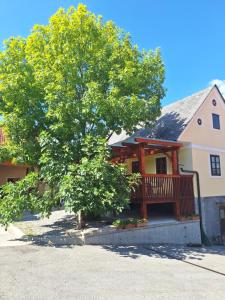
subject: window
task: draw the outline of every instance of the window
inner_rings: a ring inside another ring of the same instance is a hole
[[[132,164],[132,173],[139,173],[140,171],[139,165],[139,161],[133,161]]]
[[[7,182],[15,183],[17,181],[21,179],[19,178],[7,178]]]
[[[216,114],[212,114],[213,128],[216,129],[220,129],[220,116]]]
[[[198,125],[202,125],[202,121],[199,117],[197,121]]]
[[[211,171],[211,175],[214,176],[221,176],[220,158],[220,156],[218,155],[210,155],[210,159]]]
[[[167,174],[167,164],[166,157],[159,157],[161,158],[156,158],[156,174]]]
[[[212,102],[213,106],[216,106],[217,104],[215,99],[213,99]]]

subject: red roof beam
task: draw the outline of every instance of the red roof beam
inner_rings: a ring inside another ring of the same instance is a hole
[[[148,145],[150,144],[151,145],[156,145],[168,147],[174,147],[178,148],[183,146],[182,143],[175,142],[171,141],[167,141],[151,139],[139,138],[135,138],[135,141],[139,143],[144,143]]]

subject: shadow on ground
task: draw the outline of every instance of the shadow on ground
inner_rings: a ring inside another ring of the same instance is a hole
[[[31,233],[26,233],[25,231],[25,236],[17,240],[21,241],[28,242],[33,245],[43,246],[48,247],[67,248],[71,248],[75,245],[80,245],[81,243],[80,239],[75,237],[74,235],[72,236],[70,231],[76,228],[77,224],[74,216],[70,216],[66,216],[61,218],[56,221],[46,224],[39,224],[38,229],[36,227],[34,232],[32,229],[32,227],[29,222],[32,221],[39,220],[39,218],[30,217],[30,216],[24,219],[23,222],[28,225],[28,231],[31,230]]]
[[[107,245],[101,246],[104,250],[112,252],[122,257],[136,259],[142,256],[155,257],[184,260],[187,259],[194,261],[202,261],[207,254],[212,254],[225,256],[225,246],[197,247],[189,247],[177,245],[161,245],[125,245],[121,246],[117,245]],[[74,230],[77,225],[74,215],[68,216],[67,214],[65,217],[61,217],[56,220],[52,220],[51,222],[41,223],[38,226],[39,230],[36,231],[35,234],[29,234],[16,240],[28,242],[31,244],[45,247],[68,248],[83,245],[82,233],[80,230],[79,234],[74,235]],[[31,224],[33,220],[35,224],[37,219],[34,215],[26,218],[24,223]],[[94,227],[92,223],[92,227]]]
[[[136,259],[144,255],[151,257],[154,257],[170,259],[177,259],[181,260],[190,259],[194,261],[198,261],[203,260],[206,254],[213,254],[225,256],[225,246],[197,247],[186,247],[178,245],[151,245],[129,246],[107,245],[104,246],[102,246],[105,250],[113,252],[123,257],[127,257],[129,258]]]

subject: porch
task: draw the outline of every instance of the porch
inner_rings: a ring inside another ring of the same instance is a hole
[[[119,162],[124,162],[130,159],[134,160],[136,163],[136,169],[131,171],[139,172],[141,175],[141,182],[132,193],[131,198],[131,203],[138,205],[139,207],[141,217],[145,218],[149,218],[149,212],[153,206],[167,204],[171,205],[174,217],[179,220],[183,218],[188,217],[195,214],[194,192],[193,185],[193,175],[181,175],[179,172],[179,159],[178,152],[182,145],[183,144],[177,142],[144,138],[131,138],[124,142],[112,145],[114,156],[113,160]],[[171,162],[171,170],[169,175],[167,172],[167,166],[156,168],[157,174],[149,173],[146,172],[147,167],[145,159],[150,156],[156,156],[161,154]]]

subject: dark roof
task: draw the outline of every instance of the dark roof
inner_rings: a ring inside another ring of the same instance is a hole
[[[110,140],[109,145],[120,146],[122,142],[133,142],[135,137],[141,137],[168,140],[176,141],[185,128],[201,105],[213,87],[209,87],[196,93],[181,100],[175,102],[162,108],[161,115],[157,120],[154,128],[144,128],[139,130],[130,136],[126,135],[126,132],[123,131],[120,135],[113,135]]]

